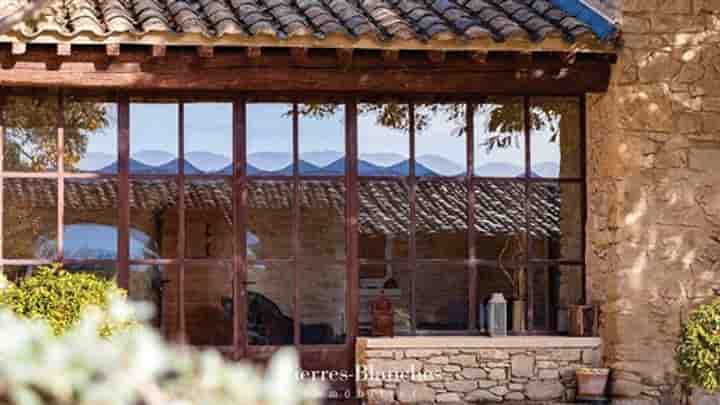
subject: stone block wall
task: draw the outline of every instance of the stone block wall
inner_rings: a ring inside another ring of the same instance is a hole
[[[619,398],[629,398],[649,404],[705,403],[684,394],[675,367],[674,350],[683,320],[694,307],[717,297],[720,286],[720,3],[716,0],[626,0],[623,5],[622,30],[623,45],[613,70],[609,92],[589,96],[587,100],[588,150],[588,207],[587,244],[588,292],[592,300],[603,303],[602,334],[606,365],[614,369],[613,394]]]
[[[600,366],[601,357],[600,340],[591,338],[584,339],[552,338],[497,338],[471,337],[465,338],[420,337],[416,338],[401,338],[407,345],[392,339],[359,339],[357,355],[361,380],[358,384],[359,395],[363,396],[369,405],[379,404],[448,403],[452,404],[527,401],[572,401],[575,397],[575,369],[582,367]],[[391,347],[383,347],[383,342],[391,342]],[[460,338],[463,344],[452,344]],[[526,345],[518,345],[522,341]]]

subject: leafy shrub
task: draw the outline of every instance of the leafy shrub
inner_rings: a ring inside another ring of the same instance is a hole
[[[81,273],[71,273],[64,270],[60,264],[39,267],[38,271],[16,284],[5,281],[5,287],[0,286],[0,307],[6,307],[19,316],[34,319],[41,319],[46,321],[56,336],[64,333],[79,321],[83,310],[90,306],[96,306],[106,312],[112,299],[116,298],[125,299],[126,291],[117,287],[113,281],[104,279],[91,274]],[[127,328],[131,323],[120,324],[107,322],[101,325],[99,332],[101,336],[110,336],[119,329]]]
[[[55,336],[46,323],[18,317],[9,311],[0,309],[0,403],[16,405],[303,405],[317,404],[321,393],[319,386],[298,381],[298,361],[296,353],[290,349],[282,349],[272,360],[266,372],[262,374],[252,365],[227,362],[215,351],[197,351],[168,345],[152,328],[139,324],[129,333],[118,333],[109,338],[100,337],[96,332],[107,316],[112,322],[121,323],[150,314],[143,307],[120,300],[111,303],[106,314],[94,307],[89,307],[77,323],[60,336]]]
[[[681,336],[681,340],[676,351],[676,356],[680,372],[686,376],[692,386],[703,389],[711,393],[720,392],[720,299],[710,304],[702,305],[690,314],[688,322],[684,325]]]

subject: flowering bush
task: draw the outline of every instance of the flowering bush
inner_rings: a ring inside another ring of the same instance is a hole
[[[688,322],[684,325],[680,342],[676,351],[676,356],[680,372],[686,376],[692,386],[703,389],[711,393],[720,393],[720,299],[712,303],[701,306],[691,313]]]
[[[228,405],[294,405],[315,403],[321,394],[320,387],[302,383],[297,380],[298,361],[295,352],[289,349],[280,351],[273,359],[264,375],[257,369],[249,365],[225,362],[216,351],[200,352],[167,345],[153,329],[142,325],[116,334],[108,339],[98,335],[97,330],[109,317],[111,321],[121,323],[131,319],[146,318],[149,311],[141,304],[129,304],[123,301],[115,301],[109,307],[107,314],[95,307],[89,307],[77,323],[60,336],[56,336],[47,323],[37,320],[20,318],[6,309],[0,311],[0,402],[21,405]]]
[[[19,316],[47,321],[54,334],[59,335],[65,332],[79,321],[82,312],[88,305],[93,305],[107,311],[110,301],[114,299],[126,299],[126,291],[117,287],[113,281],[104,279],[91,274],[83,273],[71,273],[63,270],[61,264],[56,264],[49,266],[42,266],[32,275],[21,280],[18,284],[10,283],[6,279],[0,280],[0,307],[6,307]],[[103,336],[109,336],[119,329],[128,327],[128,323],[121,324],[107,322],[100,324],[99,333]]]

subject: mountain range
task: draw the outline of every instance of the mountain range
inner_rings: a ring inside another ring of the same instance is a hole
[[[389,152],[390,153],[361,153],[358,162],[359,174],[367,176],[406,176],[409,172],[409,160],[401,154]],[[344,154],[337,151],[328,150],[300,153],[299,172],[303,175],[342,175],[345,171],[345,163]],[[137,174],[170,174],[177,173],[178,159],[170,153],[163,151],[147,150],[131,154],[130,172]],[[259,152],[248,155],[247,175],[292,175],[292,154],[285,152]],[[185,163],[185,174],[215,173],[232,174],[232,158],[212,152],[194,151],[186,154]],[[464,174],[464,166],[439,155],[426,154],[417,157],[415,171],[418,176],[430,176],[434,175],[453,176]],[[117,173],[117,163],[113,155],[100,152],[91,152],[86,154],[78,164],[78,170],[105,173]],[[524,172],[523,166],[502,162],[489,162],[475,167],[475,174],[479,176],[494,177],[512,177],[521,176]],[[559,165],[554,162],[534,163],[532,176],[537,177],[558,177]]]

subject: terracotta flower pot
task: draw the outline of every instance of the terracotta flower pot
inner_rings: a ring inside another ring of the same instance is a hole
[[[580,368],[576,370],[577,388],[577,397],[605,397],[606,389],[610,370],[606,368]]]

